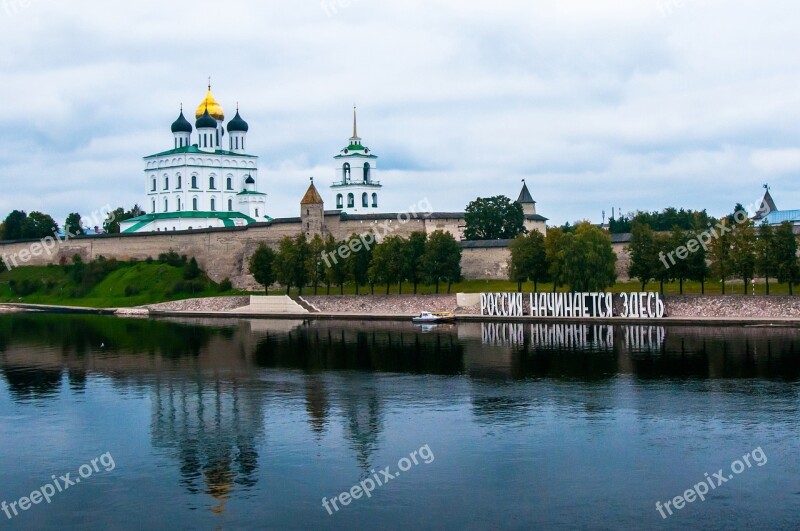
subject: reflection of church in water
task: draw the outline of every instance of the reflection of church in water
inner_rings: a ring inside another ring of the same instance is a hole
[[[264,436],[263,410],[264,396],[251,382],[239,384],[235,381],[208,379],[198,376],[197,380],[167,379],[154,382],[153,395],[152,438],[154,447],[168,450],[180,461],[182,482],[189,492],[195,494],[203,492],[213,497],[218,502],[213,512],[222,512],[234,486],[249,488],[257,483],[258,447]]]

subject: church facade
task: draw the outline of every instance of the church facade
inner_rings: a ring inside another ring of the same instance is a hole
[[[238,107],[236,114],[226,127],[224,109],[213,97],[210,84],[206,96],[197,108],[195,127],[185,118],[182,107],[178,117],[171,126],[173,145],[171,149],[144,158],[146,199],[143,205],[145,214],[121,223],[121,233],[160,232],[242,226],[271,220],[266,213],[266,194],[258,190],[258,157],[247,152],[248,123],[241,117]]]

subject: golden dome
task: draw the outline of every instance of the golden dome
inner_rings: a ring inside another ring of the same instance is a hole
[[[196,111],[195,118],[199,119],[205,112],[207,108],[209,113],[215,120],[221,121],[224,120],[224,111],[222,107],[214,98],[212,94],[210,84],[205,99],[201,102]]]

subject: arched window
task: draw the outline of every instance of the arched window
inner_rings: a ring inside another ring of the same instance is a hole
[[[176,189],[178,189],[178,190],[182,188],[182,177],[179,173],[177,176],[177,184]]]
[[[209,188],[210,190],[214,190],[215,188],[215,179],[213,176],[209,178]]]
[[[341,194],[337,194],[336,199],[336,208],[338,209],[342,209],[343,207],[343,195]]]
[[[169,190],[169,177],[167,176],[165,176],[164,181],[164,190]]]
[[[154,213],[156,212],[156,202],[154,198],[152,201],[152,207],[151,212]]]
[[[155,176],[152,180],[151,187],[151,191],[156,191],[156,180]]]
[[[344,182],[349,182],[351,174],[351,167],[349,163],[344,163],[343,168],[343,176]]]
[[[232,178],[227,176],[226,185],[227,190],[233,190],[232,183]]]
[[[233,201],[232,199],[228,199],[228,211],[233,211]]]
[[[372,206],[373,208],[377,208],[378,206],[378,195],[377,193],[373,193],[372,196]]]
[[[259,216],[259,210],[257,209],[255,209],[255,217],[258,218]]]
[[[215,206],[215,200],[216,199],[212,198],[210,200],[210,210],[212,211],[216,211]]]
[[[191,186],[193,189],[197,189],[197,176],[195,175],[194,174],[191,178]]]
[[[179,213],[182,209],[181,202],[181,198],[177,196],[176,201],[177,210]]]
[[[164,198],[164,212],[168,212],[168,199],[166,198]]]
[[[368,162],[364,164],[363,174],[364,182],[365,183],[369,183],[370,181],[370,170],[371,168],[369,163]]]
[[[364,192],[362,195],[362,207],[368,207],[369,205],[369,200],[368,193]]]
[[[353,208],[354,206],[354,195],[353,193],[349,193],[348,196],[348,208]]]
[[[194,197],[192,201],[194,211],[198,211],[198,198]]]

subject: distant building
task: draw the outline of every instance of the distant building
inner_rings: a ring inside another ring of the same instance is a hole
[[[524,223],[526,230],[531,231],[536,230],[546,235],[546,223],[548,219],[542,216],[537,214],[536,207],[536,201],[534,201],[525,181],[523,179],[523,186],[519,196],[516,202],[522,206],[523,212],[525,219]]]
[[[227,140],[223,107],[213,98],[210,83],[206,96],[196,109],[196,135],[193,140],[193,127],[184,116],[182,107],[179,117],[172,125],[173,149],[144,157],[146,197],[143,209],[148,213],[121,223],[121,233],[174,231],[207,228],[243,226],[270,219],[266,214],[266,194],[258,192],[258,157],[246,153],[248,125],[240,116],[238,106],[235,117],[227,124]]]
[[[335,208],[347,214],[371,214],[380,212],[381,199],[380,195],[382,186],[375,178],[375,172],[377,168],[377,156],[367,147],[362,145],[362,140],[357,133],[357,124],[356,111],[354,107],[353,124],[353,135],[349,140],[349,144],[334,157],[337,163],[336,170],[337,180],[330,186],[335,196]]]
[[[769,185],[765,185],[765,194],[755,214],[751,219],[757,224],[765,222],[771,225],[779,225],[787,220],[791,224],[796,226],[800,225],[800,209],[790,210],[779,210],[770,193]]]

